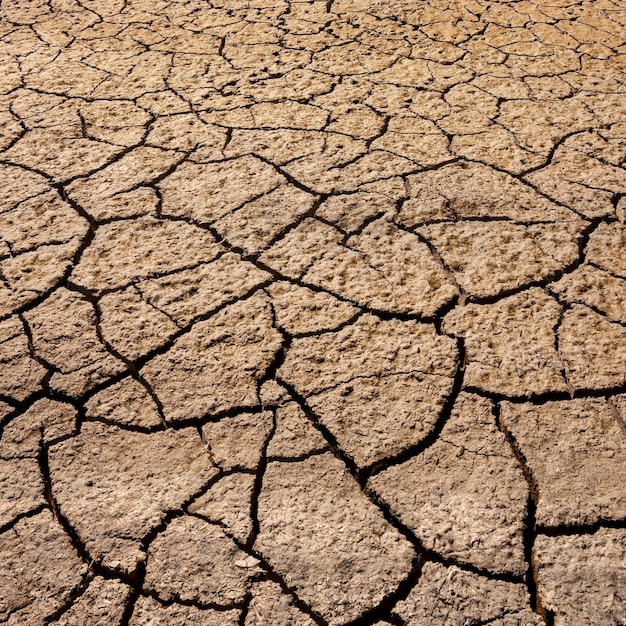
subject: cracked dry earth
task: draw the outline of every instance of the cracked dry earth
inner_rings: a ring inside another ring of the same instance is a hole
[[[0,622],[11,625],[368,626],[598,626],[626,624],[626,8],[621,0],[333,0],[3,0],[0,6]]]

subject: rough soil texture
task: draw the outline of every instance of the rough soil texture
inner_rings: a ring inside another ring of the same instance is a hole
[[[87,626],[617,626],[626,623],[626,9],[621,0],[6,0],[0,2],[0,624]]]

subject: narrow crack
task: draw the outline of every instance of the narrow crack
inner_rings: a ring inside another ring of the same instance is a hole
[[[523,539],[525,560],[527,564],[525,580],[533,610],[539,614],[544,620],[548,621],[548,612],[541,604],[537,590],[538,580],[538,575],[534,560],[534,545],[537,534],[536,509],[539,498],[539,488],[526,459],[519,445],[512,434],[501,421],[500,415],[501,405],[495,404],[493,410],[496,423],[508,442],[522,472],[528,486],[529,492],[524,523]]]

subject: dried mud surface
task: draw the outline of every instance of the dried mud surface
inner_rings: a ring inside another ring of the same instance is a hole
[[[626,623],[626,10],[620,0],[27,0],[3,0],[0,4],[0,622],[11,625],[370,626],[606,626]]]

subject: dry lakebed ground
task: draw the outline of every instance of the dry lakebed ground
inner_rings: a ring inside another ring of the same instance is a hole
[[[1,0],[0,7],[0,623],[17,626],[616,626],[626,622],[626,3],[617,0]]]

